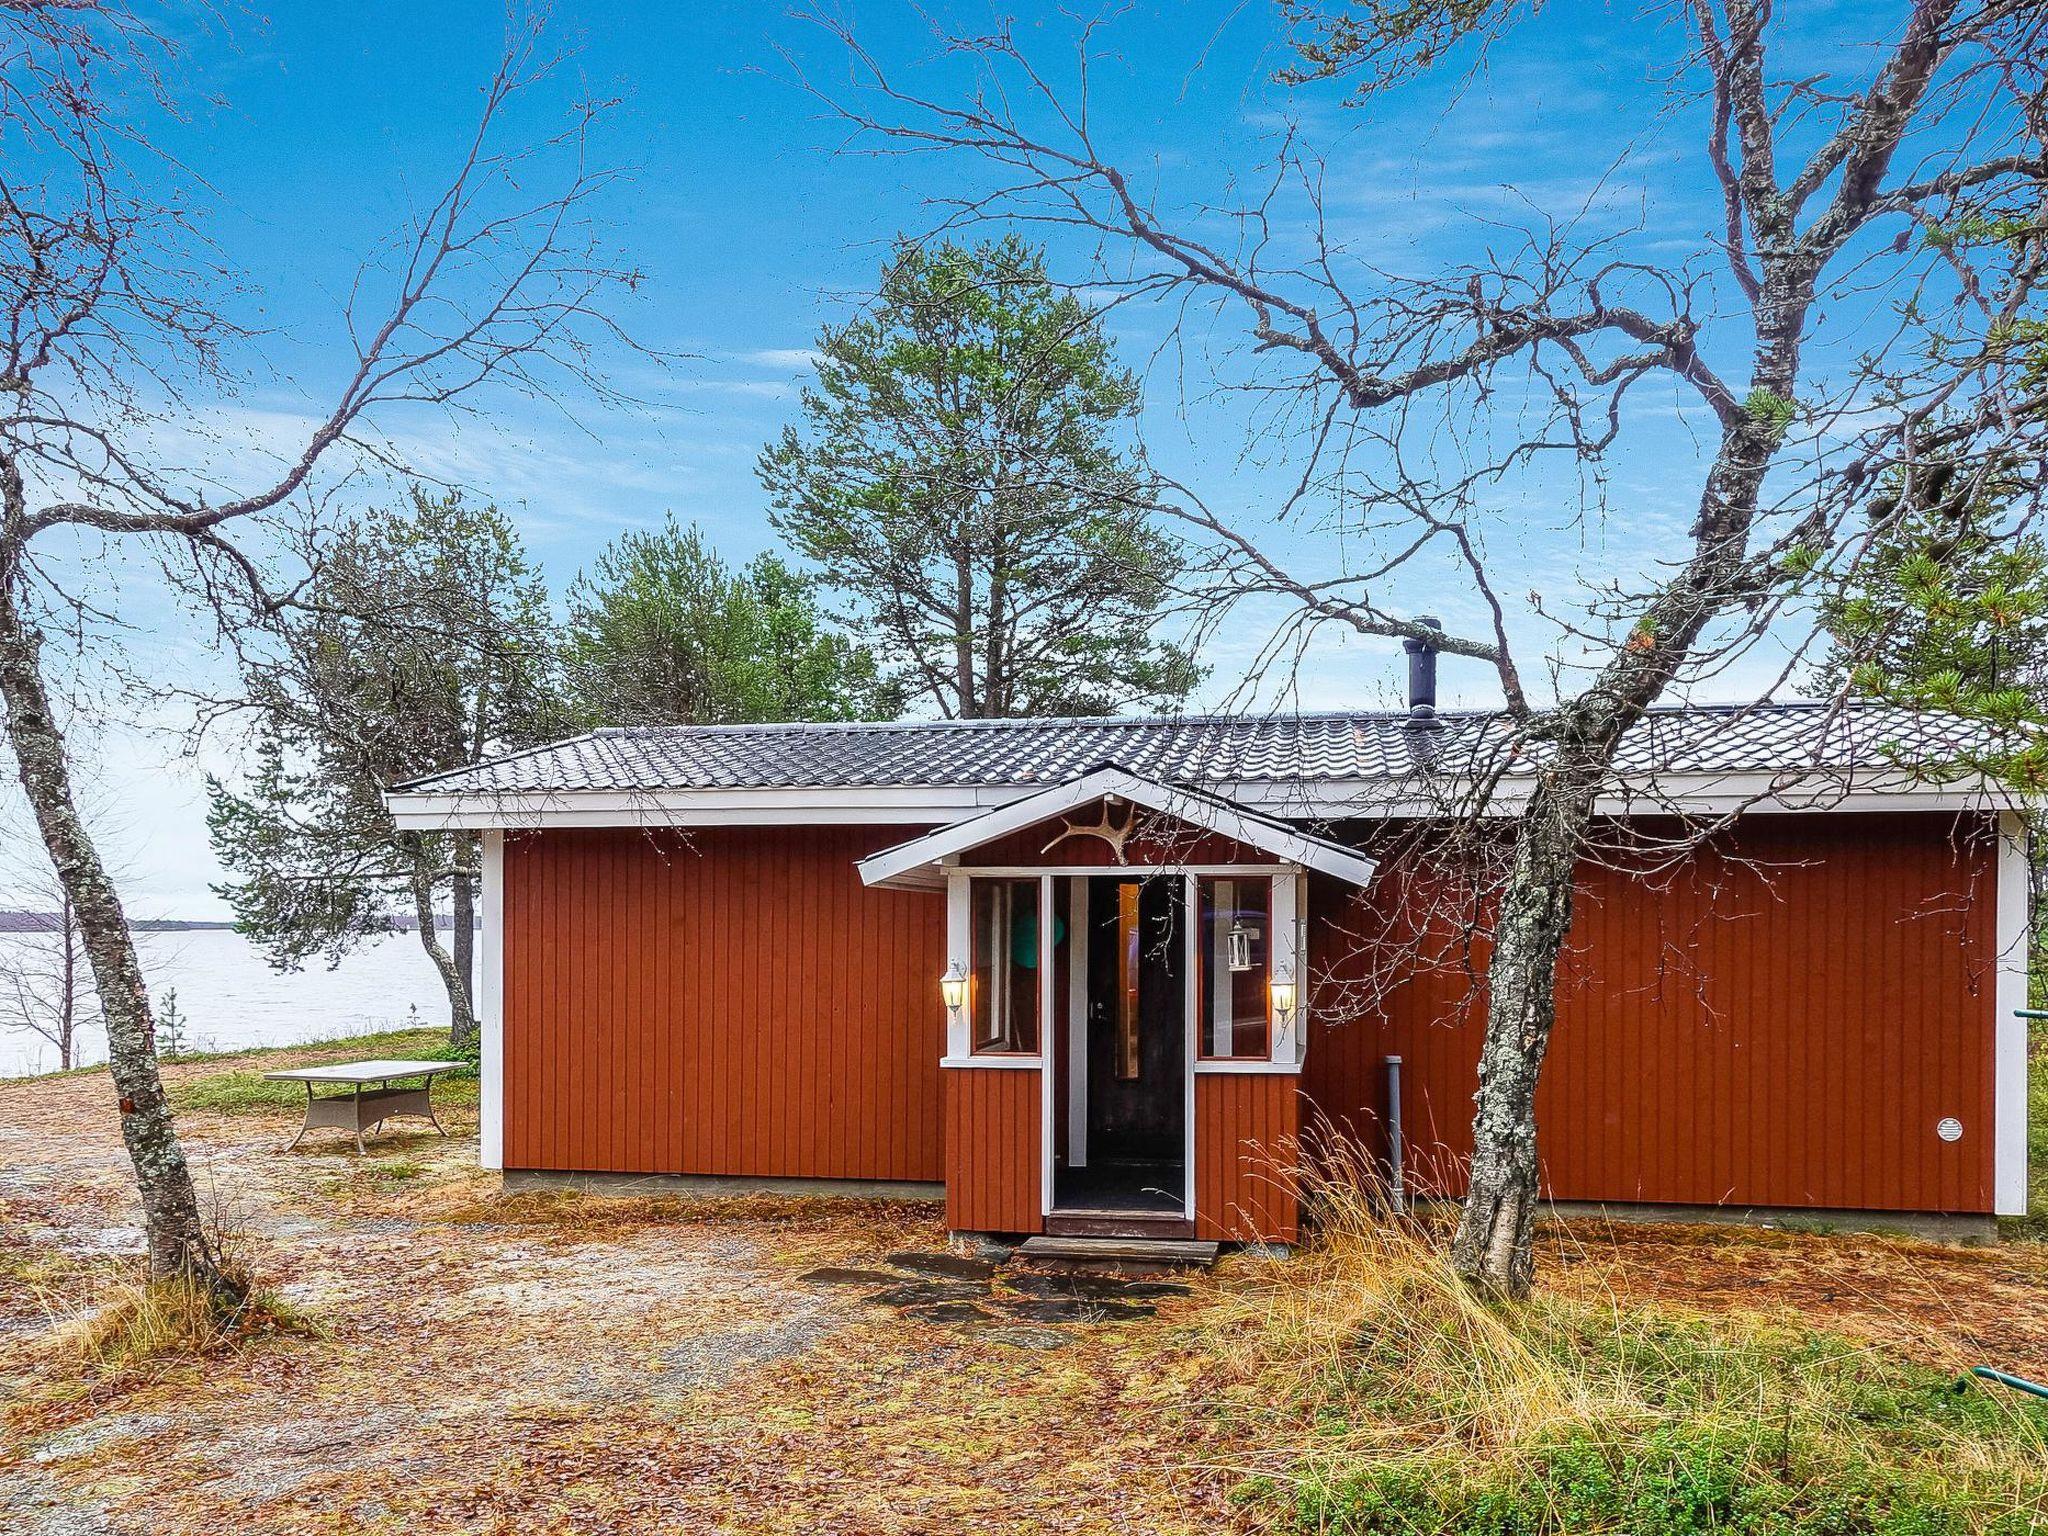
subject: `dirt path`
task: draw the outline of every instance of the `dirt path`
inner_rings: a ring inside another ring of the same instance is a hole
[[[58,1536],[97,1532],[497,1531],[942,1532],[980,1531],[1173,1532],[1231,1529],[1230,1476],[1194,1470],[1224,1452],[1198,1410],[1204,1359],[1182,1345],[1203,1294],[1153,1300],[1157,1315],[1103,1319],[934,1321],[865,1299],[878,1285],[805,1282],[821,1265],[894,1274],[887,1256],[944,1246],[933,1209],[781,1201],[687,1209],[670,1203],[501,1196],[473,1164],[473,1132],[386,1140],[363,1164],[326,1146],[277,1155],[292,1127],[278,1120],[187,1115],[187,1140],[203,1183],[268,1278],[327,1329],[324,1340],[282,1340],[236,1357],[132,1373],[80,1390],[42,1356],[53,1316],[86,1305],[94,1280],[140,1247],[100,1077],[0,1085],[0,1407],[0,1529]]]
[[[0,1085],[0,1531],[52,1536],[377,1532],[1160,1533],[1231,1531],[1250,1519],[1229,1497],[1239,1468],[1263,1459],[1224,1430],[1217,1403],[1269,1401],[1205,1346],[1204,1317],[1248,1288],[1285,1282],[1285,1269],[1240,1257],[1180,1295],[1145,1299],[1154,1315],[1104,1316],[971,1277],[921,1276],[891,1259],[944,1247],[936,1211],[924,1207],[760,1200],[703,1204],[504,1194],[474,1166],[474,1125],[455,1114],[455,1138],[391,1137],[359,1163],[332,1133],[282,1156],[294,1125],[280,1118],[182,1116],[200,1181],[263,1277],[323,1326],[325,1338],[279,1340],[233,1356],[93,1378],[51,1357],[54,1333],[141,1252],[130,1185],[100,1074]],[[1944,1366],[1962,1354],[2048,1377],[2048,1250],[2038,1245],[1946,1247],[1869,1237],[1620,1226],[1545,1238],[1543,1283],[1571,1292],[1837,1329]],[[870,1274],[812,1280],[819,1268]]]

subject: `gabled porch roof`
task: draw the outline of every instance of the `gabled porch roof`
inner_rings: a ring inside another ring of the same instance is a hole
[[[939,889],[944,883],[945,859],[1104,797],[1113,796],[1264,852],[1274,858],[1361,885],[1373,878],[1376,862],[1352,849],[1304,831],[1290,823],[1213,794],[1150,779],[1113,764],[1104,764],[1059,784],[869,856],[856,864],[865,885],[897,889]]]

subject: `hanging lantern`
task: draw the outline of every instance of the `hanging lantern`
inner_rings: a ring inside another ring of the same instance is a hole
[[[1241,919],[1234,916],[1230,927],[1226,933],[1226,948],[1228,969],[1232,972],[1245,972],[1254,969],[1253,947],[1259,931],[1255,928],[1245,925]]]

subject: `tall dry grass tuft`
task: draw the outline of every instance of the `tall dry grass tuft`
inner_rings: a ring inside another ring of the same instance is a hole
[[[1292,1259],[1269,1263],[1257,1282],[1236,1294],[1221,1331],[1225,1351],[1247,1370],[1278,1370],[1307,1386],[1312,1408],[1340,1407],[1353,1397],[1352,1375],[1364,1369],[1397,1370],[1432,1411],[1423,1421],[1391,1425],[1368,1421],[1352,1426],[1356,1440],[1408,1446],[1442,1440],[1482,1452],[1518,1444],[1557,1422],[1627,1411],[1626,1386],[1601,1373],[1575,1368],[1534,1342],[1551,1301],[1542,1297],[1517,1310],[1491,1303],[1458,1280],[1447,1262],[1447,1219],[1414,1214],[1398,1216],[1377,1164],[1353,1139],[1326,1131],[1314,1138],[1312,1154],[1292,1145],[1275,1155],[1276,1179],[1291,1184],[1314,1225],[1310,1239]]]
[[[1470,1291],[1449,1268],[1447,1218],[1394,1215],[1372,1157],[1326,1125],[1273,1159],[1313,1217],[1313,1235],[1294,1259],[1266,1261],[1213,1319],[1212,1344],[1257,1390],[1249,1398],[1282,1406],[1262,1427],[1272,1442],[1247,1488],[1301,1528],[1321,1531],[1542,1533],[1610,1529],[1644,1533],[1738,1530],[1931,1533],[2032,1530],[2048,1513],[2048,1415],[2021,1400],[1953,1387],[1953,1374],[1903,1362],[1872,1346],[1757,1317],[1710,1317],[1622,1301],[1612,1289],[1499,1304]]]
[[[272,1337],[322,1337],[318,1323],[269,1289],[251,1284],[245,1274],[237,1274],[239,1295],[230,1299],[186,1273],[166,1278],[111,1276],[81,1298],[52,1305],[65,1311],[52,1335],[50,1354],[56,1364],[109,1373],[157,1360],[209,1355]]]
[[[43,1352],[47,1363],[62,1374],[83,1371],[114,1373],[153,1361],[209,1355],[274,1337],[324,1337],[320,1324],[258,1280],[248,1259],[243,1224],[219,1190],[206,1190],[209,1232],[224,1284],[210,1285],[187,1272],[159,1278],[141,1267],[89,1271],[82,1286],[45,1291],[40,1299],[52,1323]]]

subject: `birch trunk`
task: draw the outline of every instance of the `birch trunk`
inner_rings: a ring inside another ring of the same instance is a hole
[[[0,701],[5,705],[7,737],[46,851],[73,911],[98,993],[108,1046],[109,1073],[118,1098],[123,1139],[136,1174],[143,1209],[151,1273],[160,1278],[182,1274],[209,1288],[226,1304],[240,1299],[243,1289],[226,1275],[201,1215],[194,1183],[174,1125],[158,1069],[149,997],[122,904],[77,806],[64,740],[41,671],[42,637],[22,611],[21,570],[17,563],[0,574]]]
[[[1557,965],[1572,921],[1576,867],[1594,796],[1583,781],[1544,777],[1517,826],[1513,865],[1500,902],[1488,972],[1487,1018],[1475,1096],[1474,1147],[1467,1203],[1452,1246],[1452,1264],[1459,1275],[1482,1290],[1516,1299],[1527,1296],[1533,1283],[1532,1231],[1540,1199],[1535,1095],[1554,1026]]]

